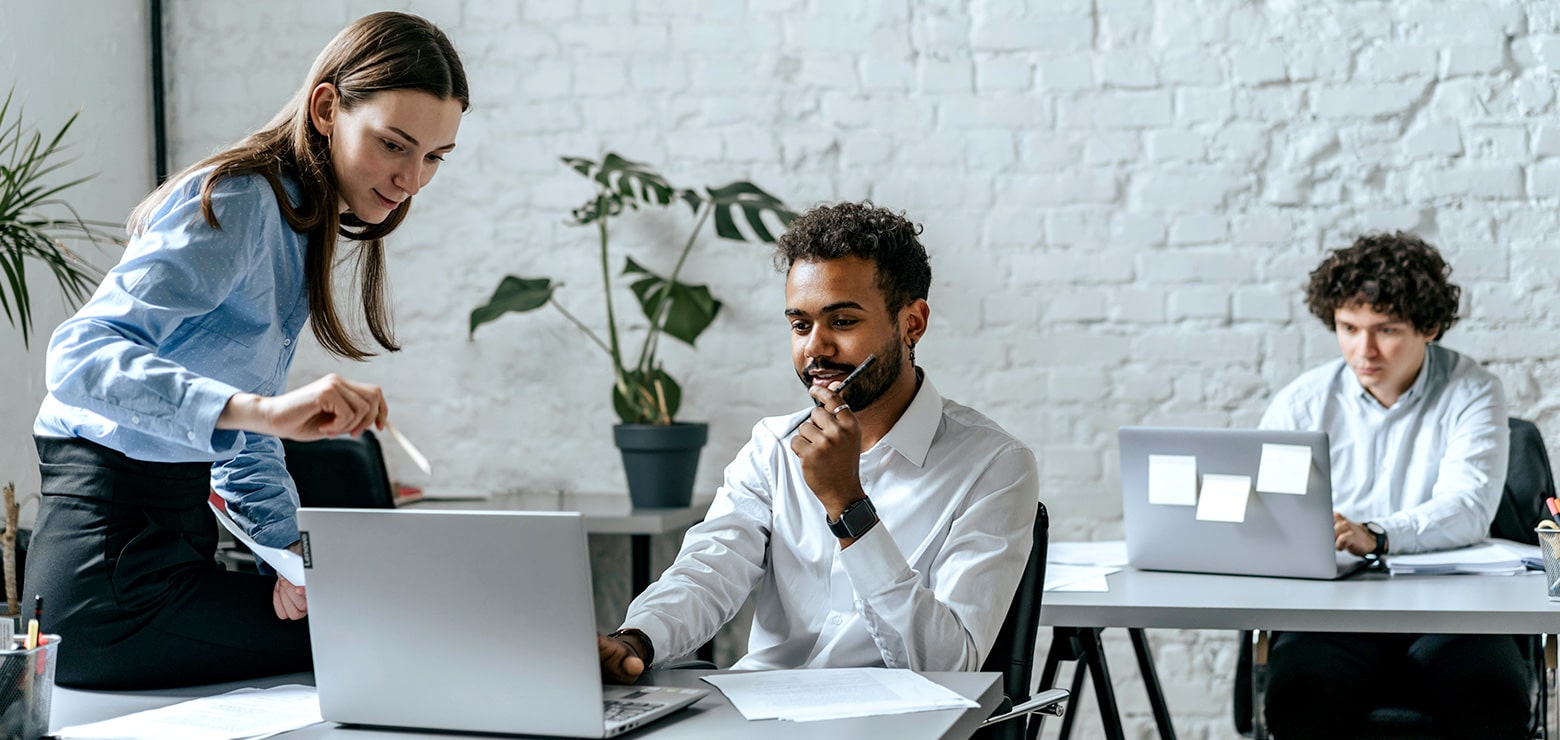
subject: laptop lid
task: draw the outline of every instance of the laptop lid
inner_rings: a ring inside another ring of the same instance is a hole
[[[1329,447],[1325,432],[1154,427],[1122,427],[1119,433],[1124,522],[1129,564],[1140,569],[1325,579],[1333,579],[1357,570],[1365,561],[1334,549]],[[1232,484],[1237,491],[1242,477],[1249,483],[1244,505],[1208,506],[1220,501],[1203,501],[1207,495],[1230,497]]]
[[[404,728],[595,737],[607,736],[584,517],[578,513],[331,509],[304,509],[298,512],[305,552],[311,640],[322,716],[335,722]],[[674,708],[684,707],[705,693],[698,692]]]

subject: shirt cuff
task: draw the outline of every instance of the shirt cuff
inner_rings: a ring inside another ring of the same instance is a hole
[[[912,580],[914,576],[907,562],[884,523],[881,522],[840,552],[840,559],[858,597],[865,598],[881,593],[903,582]]]
[[[230,398],[242,391],[234,386],[207,377],[196,377],[191,380],[174,421],[176,434],[183,438],[176,441],[208,453],[230,449],[236,445],[239,432],[235,430],[217,430],[216,425]]]
[[[682,657],[668,652],[671,638],[669,632],[658,618],[654,615],[647,612],[628,616],[619,629],[627,629],[631,628],[643,631],[655,647],[655,661],[660,664],[665,664],[669,658]],[[647,670],[654,666],[646,666]]]

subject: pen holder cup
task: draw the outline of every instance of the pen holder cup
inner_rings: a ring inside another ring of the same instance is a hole
[[[1560,602],[1560,529],[1540,527],[1536,530],[1539,541],[1539,546],[1542,556],[1547,595],[1550,601]]]
[[[0,650],[0,740],[37,740],[48,733],[56,659],[60,637],[48,634],[46,643],[30,650],[20,649]]]

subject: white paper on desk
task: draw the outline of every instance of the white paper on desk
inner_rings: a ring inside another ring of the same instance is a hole
[[[79,725],[56,731],[53,736],[65,740],[97,740],[111,738],[157,738],[161,740],[248,740],[267,737],[323,722],[316,689],[310,686],[287,685],[266,689],[245,688],[219,695],[197,699],[89,724]]]
[[[1205,474],[1203,478],[1195,519],[1207,521],[1243,522],[1251,489],[1251,477],[1241,476],[1214,474]]]
[[[1046,560],[1050,563],[1059,563],[1077,565],[1125,566],[1128,561],[1125,540],[1103,541],[1051,542],[1048,547]]]
[[[1047,563],[1043,591],[1056,591],[1073,584],[1097,578],[1102,578],[1116,572],[1120,571],[1121,567],[1103,566],[1085,566]]]
[[[1306,446],[1273,444],[1263,444],[1256,486],[1257,492],[1301,495],[1305,495],[1307,491],[1312,459],[1310,448]]]
[[[295,586],[305,586],[305,575],[301,557],[286,549],[269,547],[257,543],[223,510],[213,503],[208,502],[218,521],[237,539]]]
[[[1193,506],[1197,504],[1197,461],[1195,456],[1167,455],[1149,455],[1149,504]]]
[[[1102,575],[1071,583],[1054,589],[1046,589],[1052,592],[1075,592],[1106,593],[1110,591],[1107,578]]]
[[[846,669],[807,669],[743,672],[705,676],[703,680],[717,687],[748,720],[777,719],[796,721],[810,721],[906,713],[956,708],[972,708],[980,705],[910,670],[878,668],[850,668]]]

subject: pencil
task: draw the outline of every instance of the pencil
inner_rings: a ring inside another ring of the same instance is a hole
[[[842,393],[848,385],[852,383],[859,375],[875,361],[875,354],[869,354],[840,384],[835,393]],[[787,437],[796,432],[800,426],[810,419],[810,413],[805,415],[788,429],[782,437]],[[815,407],[823,405],[815,400]]]

